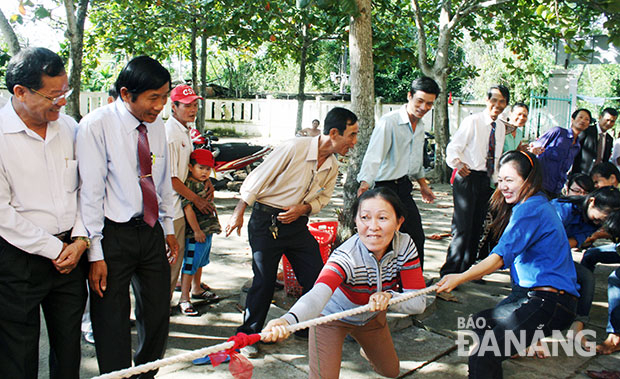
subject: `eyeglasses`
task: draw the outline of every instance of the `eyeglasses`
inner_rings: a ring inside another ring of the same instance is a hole
[[[57,105],[62,100],[67,98],[72,94],[73,90],[74,89],[70,89],[61,95],[56,97],[51,97],[47,95],[41,93],[36,90],[29,88],[29,90],[51,101],[53,105]]]
[[[587,195],[587,192],[583,189],[579,187],[570,187],[568,191],[569,195],[570,193],[574,193],[578,195]]]

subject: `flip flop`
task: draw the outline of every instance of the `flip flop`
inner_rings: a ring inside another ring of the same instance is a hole
[[[211,288],[205,283],[201,282],[200,284],[200,288],[205,291],[211,291]]]
[[[181,314],[188,316],[198,316],[199,312],[193,308],[193,306],[191,302],[187,301],[182,301],[184,302],[179,302],[179,307]]]
[[[191,297],[192,299],[205,300],[209,302],[215,302],[220,300],[219,296],[213,292],[209,290],[205,290],[200,294],[192,294]]]

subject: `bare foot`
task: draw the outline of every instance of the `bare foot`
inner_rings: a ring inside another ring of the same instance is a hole
[[[547,347],[542,345],[541,341],[539,340],[534,346],[530,346],[530,348],[528,348],[527,354],[528,358],[533,356],[539,359],[545,359],[550,357]]]
[[[583,331],[584,323],[580,321],[574,321],[571,325],[566,336],[571,339],[578,337],[580,343],[584,350],[584,351],[589,352],[590,350],[590,344],[583,334],[579,333]]]
[[[620,334],[610,333],[605,341],[601,344],[596,346],[596,350],[597,354],[608,355],[620,350]]]

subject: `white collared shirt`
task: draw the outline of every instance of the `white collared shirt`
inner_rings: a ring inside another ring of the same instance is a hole
[[[471,115],[465,118],[456,132],[452,137],[446,149],[446,163],[452,168],[456,168],[457,159],[468,165],[471,170],[482,171],[486,171],[486,161],[489,145],[489,138],[492,127],[491,124],[493,121],[485,109],[485,111]],[[505,135],[505,124],[498,118],[496,121],[495,136],[495,168],[493,177],[495,179],[498,169],[498,163],[503,151]]]
[[[128,110],[120,97],[116,102],[97,109],[86,116],[81,120],[78,131],[76,148],[82,182],[80,205],[84,223],[91,239],[91,247],[89,251],[89,261],[96,261],[104,259],[101,243],[104,218],[121,223],[143,215],[143,199],[139,181],[139,168],[137,146],[138,134],[137,127],[140,123]],[[153,160],[152,175],[156,190],[159,209],[159,219],[166,235],[174,234],[173,221],[174,212],[173,207],[174,202],[164,122],[158,117],[154,123],[144,123],[147,129],[148,140]]]
[[[422,120],[418,120],[415,131],[412,130],[405,104],[400,108],[382,116],[373,131],[357,178],[358,182],[365,181],[372,187],[376,181],[382,181],[398,179],[406,175],[413,179],[419,179],[424,178],[423,156],[424,136],[424,127]]]
[[[13,108],[11,99],[0,111],[0,221],[0,236],[12,245],[31,254],[39,255],[51,259],[57,258],[64,244],[53,235],[73,229],[72,236],[87,236],[77,208],[78,199],[78,173],[74,150],[76,122],[68,116],[60,114],[59,120],[48,123],[45,140],[26,126]]]
[[[188,167],[190,160],[190,156],[193,150],[193,146],[189,132],[189,128],[182,125],[175,117],[171,116],[167,121],[165,125],[169,154],[171,177],[177,177],[183,184],[188,176]],[[184,217],[184,213],[181,204],[181,197],[178,193],[174,192],[174,221]]]
[[[320,135],[316,137],[299,137],[284,142],[265,158],[264,162],[249,174],[240,189],[241,197],[250,207],[256,201],[277,208],[282,208],[299,204],[308,204],[312,207],[311,214],[316,214],[329,202],[335,186],[338,172],[338,162],[333,154],[328,157],[319,169],[317,168],[318,160],[318,149]]]

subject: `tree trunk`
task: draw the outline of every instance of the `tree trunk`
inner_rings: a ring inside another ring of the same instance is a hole
[[[199,88],[200,96],[205,97],[206,95],[206,82],[207,60],[207,46],[208,36],[206,30],[203,30],[201,37],[200,72],[200,84]],[[198,123],[197,127],[200,132],[204,132],[205,126],[205,121],[206,111],[205,106],[202,106],[198,115]]]
[[[79,0],[76,15],[76,9],[73,0],[64,0],[67,18],[67,28],[66,35],[70,42],[70,60],[69,87],[74,90],[67,100],[66,113],[79,122],[82,116],[80,112],[81,73],[82,69],[83,49],[84,26],[89,0]]]
[[[436,100],[434,107],[435,111],[434,116],[434,131],[436,147],[435,152],[435,166],[433,172],[426,176],[435,182],[446,183],[449,181],[451,170],[446,164],[446,148],[450,138],[448,107],[447,77],[437,76],[435,78],[442,91]]]
[[[306,32],[306,27],[304,24],[302,27],[302,35],[303,40],[302,44],[300,62],[299,73],[298,96],[298,103],[296,125],[295,131],[298,132],[302,129],[303,115],[303,110],[305,99],[305,88],[306,74],[307,54],[309,43],[308,38]]]
[[[192,69],[191,76],[193,89],[196,90],[198,85],[198,66],[196,50],[197,46],[197,31],[198,33],[196,19],[194,18],[192,27],[191,31],[190,50],[190,57]]]
[[[0,32],[4,37],[4,39],[7,44],[9,48],[9,51],[12,56],[16,55],[20,50],[20,46],[16,35],[13,29],[2,11],[0,9]]]
[[[359,11],[358,16],[351,19],[349,38],[350,59],[351,109],[358,116],[359,130],[357,144],[349,161],[344,189],[344,208],[339,216],[339,220],[342,227],[339,230],[339,237],[341,241],[353,234],[354,227],[352,205],[357,196],[357,191],[359,184],[356,179],[374,126],[374,84],[372,46],[371,0],[355,0]]]

